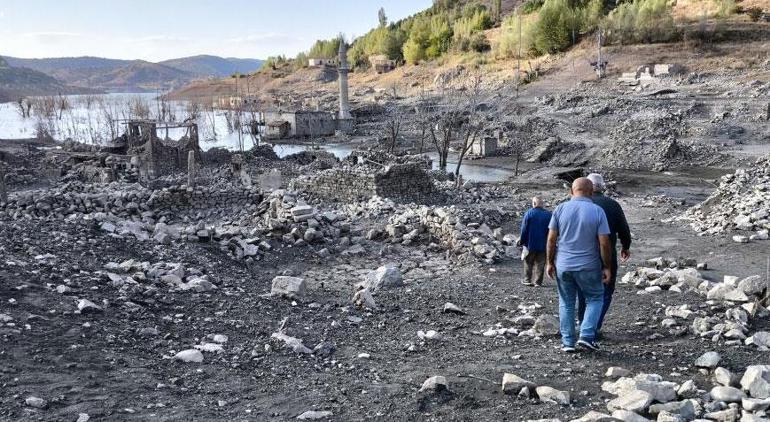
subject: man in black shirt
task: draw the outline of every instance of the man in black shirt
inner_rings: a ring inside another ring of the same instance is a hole
[[[591,199],[597,205],[604,210],[607,218],[610,230],[610,238],[612,254],[611,259],[611,275],[610,282],[604,285],[604,301],[602,311],[597,326],[597,336],[600,331],[606,314],[610,306],[615,287],[618,270],[617,241],[620,240],[621,244],[621,250],[620,255],[622,262],[626,262],[630,257],[630,251],[631,239],[630,230],[625,215],[620,204],[616,201],[604,195],[604,191],[606,186],[603,177],[597,173],[592,173],[587,177],[593,184],[594,193]],[[585,310],[585,299],[578,291],[578,318],[582,321]]]

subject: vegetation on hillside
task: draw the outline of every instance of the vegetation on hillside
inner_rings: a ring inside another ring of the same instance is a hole
[[[673,12],[674,0],[526,0],[509,16],[502,16],[501,0],[492,0],[490,9],[479,0],[436,0],[430,8],[398,22],[388,22],[384,9],[378,11],[378,26],[353,41],[348,51],[348,62],[355,68],[369,67],[369,56],[383,55],[400,64],[415,64],[440,58],[449,52],[470,52],[485,53],[491,51],[495,58],[530,57],[561,52],[601,30],[606,44],[621,44],[670,42],[680,39],[682,34],[675,23]],[[336,58],[341,37],[331,39],[316,41],[309,51],[298,54],[292,61],[295,68],[305,67],[309,58]],[[711,17],[726,17],[736,11],[735,0],[703,0],[708,4]],[[267,59],[264,68],[269,69],[285,65],[289,60],[280,56]],[[495,26],[502,28],[493,47],[484,32]]]

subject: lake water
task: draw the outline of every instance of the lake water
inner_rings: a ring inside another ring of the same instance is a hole
[[[16,103],[0,103],[0,139],[35,138],[40,128],[45,128],[56,140],[74,139],[79,141],[95,143],[104,143],[111,140],[113,133],[122,134],[125,128],[119,121],[137,117],[134,110],[145,108],[152,119],[160,115],[163,105],[156,100],[156,94],[107,94],[92,96],[65,96],[69,107],[63,111],[54,115],[38,112],[27,118],[22,118]],[[199,127],[200,145],[205,151],[216,146],[232,150],[239,150],[239,137],[237,131],[228,130],[227,112],[219,110],[200,110],[195,120]],[[487,167],[475,164],[471,161],[465,161],[461,169],[461,173],[465,179],[481,182],[496,182],[505,180],[513,174],[511,170]],[[167,104],[168,111],[173,115],[170,120],[181,121],[190,116],[190,109],[187,102],[175,101]],[[342,144],[322,144],[320,148],[330,152],[340,159],[345,158],[353,151],[354,147]],[[273,147],[279,157],[310,149],[307,145],[291,144],[277,144]],[[246,150],[254,145],[251,135],[241,134],[241,140]],[[168,136],[176,140],[184,134],[182,129],[173,129],[168,131]],[[456,164],[456,157],[450,156],[448,163],[448,170],[453,171]],[[435,170],[438,161],[436,152],[427,153],[433,160]],[[159,129],[159,136],[167,135]]]

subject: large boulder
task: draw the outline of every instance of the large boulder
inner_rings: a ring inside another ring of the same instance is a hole
[[[740,381],[740,384],[743,389],[749,393],[752,398],[759,398],[761,399],[770,398],[770,365],[754,365],[748,367]]]
[[[520,377],[514,374],[505,373],[503,377],[502,384],[502,389],[503,393],[510,394],[518,394],[522,388],[526,387],[530,388],[534,388],[535,384]]]
[[[292,298],[296,298],[304,295],[306,291],[306,284],[304,278],[285,276],[277,276],[272,280],[271,295]]]
[[[366,275],[362,287],[374,293],[375,292],[383,288],[396,287],[403,285],[403,279],[400,271],[395,265],[386,265],[380,267]]]
[[[640,390],[632,390],[630,391],[624,392],[619,396],[608,403],[607,408],[612,412],[619,410],[624,410],[636,413],[642,413],[646,412],[653,400],[653,396],[648,392]]]

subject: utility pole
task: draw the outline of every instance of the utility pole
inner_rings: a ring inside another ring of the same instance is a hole
[[[598,57],[597,64],[596,68],[597,74],[600,79],[604,77],[605,72],[605,67],[602,56],[602,34],[601,30],[597,30],[597,37]]]
[[[520,9],[517,11],[518,17],[519,40],[518,43],[517,66],[516,79],[516,98],[519,98],[520,78],[521,65],[522,45],[522,26],[521,13]]]

